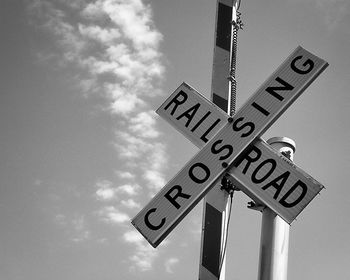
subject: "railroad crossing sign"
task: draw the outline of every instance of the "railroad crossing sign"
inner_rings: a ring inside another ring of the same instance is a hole
[[[234,117],[224,117],[216,107],[207,100],[202,103],[193,95],[187,93],[195,91],[184,83],[175,92],[158,110],[161,115],[170,114],[169,121],[186,135],[191,133],[195,136],[188,136],[192,141],[202,148],[180,171],[133,219],[132,223],[148,241],[153,247],[157,247],[161,242],[172,230],[218,181],[224,173],[228,173],[242,190],[253,199],[268,206],[290,224],[294,219],[322,188],[320,184],[272,149],[262,140],[258,139],[272,124],[318,76],[329,64],[299,46],[264,83],[237,113]],[[181,124],[187,129],[179,129]]]
[[[292,162],[275,150],[262,139],[256,139],[250,148],[249,147],[235,164],[234,162],[233,168],[228,169],[226,174],[230,176],[235,185],[245,192],[257,202],[266,205],[284,219],[286,222],[291,223],[295,218],[323,187],[322,185],[298,167]],[[198,147],[202,148],[211,136],[221,129],[229,116],[223,111],[214,105],[196,90],[184,82],[160,107],[156,112],[172,125]],[[281,203],[276,199],[282,189],[289,190],[292,188],[292,184],[299,180],[307,185],[307,190],[304,194],[300,193],[298,197],[294,199],[292,206],[290,200],[288,207],[282,207]],[[199,108],[196,113],[199,118],[196,123],[193,115],[193,125],[187,125],[188,119],[181,117],[185,112],[190,110],[195,106]],[[173,112],[168,105],[175,102],[181,98],[184,102],[175,109]],[[244,186],[255,186],[252,191]],[[273,182],[270,178],[274,178]]]

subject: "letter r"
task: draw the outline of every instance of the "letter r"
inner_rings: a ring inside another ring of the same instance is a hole
[[[187,194],[186,194],[182,192],[182,190],[181,186],[177,185],[176,185],[172,187],[164,196],[170,203],[178,209],[182,206],[175,200],[179,197],[186,198],[184,199],[188,199],[192,196]],[[177,192],[173,195],[170,195],[174,192],[172,191],[176,191]]]
[[[172,108],[171,115],[173,115],[179,105],[183,104],[187,100],[188,96],[185,92],[181,91],[164,107],[164,110],[166,110],[171,106],[169,105],[174,104],[174,107]]]
[[[255,146],[252,146],[251,150],[246,152],[244,155],[245,156],[240,157],[238,161],[235,163],[235,167],[237,167],[245,160],[247,161],[245,166],[242,172],[245,175],[249,168],[251,163],[257,161],[261,157],[262,153],[260,149]]]

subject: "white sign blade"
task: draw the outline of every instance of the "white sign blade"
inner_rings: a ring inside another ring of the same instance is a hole
[[[228,114],[216,106],[197,91],[186,83],[182,83],[167,99],[156,111],[156,112],[173,126],[194,144],[200,148],[204,146],[227,122]]]
[[[272,210],[288,223],[290,224],[303,210],[324,187],[317,181],[303,171],[291,161],[279,152],[275,150],[262,140],[258,140],[241,155],[237,161],[229,169],[227,174],[230,175],[234,185],[238,187],[257,203],[268,206]]]
[[[236,161],[231,169],[227,171],[236,186],[257,202],[266,205],[287,222],[290,223],[296,218],[305,207],[323,188],[322,184],[318,182],[299,168],[292,162],[269,146],[266,142],[261,139],[256,139],[253,145],[240,156],[240,161]],[[224,124],[229,116],[215,106],[197,91],[188,85],[183,83],[166,101],[156,112],[161,116],[201,149],[206,143],[207,138],[201,137],[212,125],[213,120],[221,119],[217,126],[213,127],[208,137],[210,140]],[[187,125],[186,121],[179,117],[185,112],[191,110],[194,104],[201,104],[195,114],[199,117],[192,116],[191,122]],[[208,111],[212,117],[212,121],[207,120],[200,123],[203,128],[202,133],[192,129],[198,122]],[[184,101],[173,111],[168,108],[167,105],[178,99],[180,91]],[[289,190],[289,195],[286,195]],[[297,186],[295,184],[299,182]]]
[[[132,221],[133,225],[142,233],[152,246],[156,247],[200,200],[206,194],[227,168],[251,143],[255,138],[260,136],[292,103],[306,88],[327,66],[326,62],[303,49],[299,46],[277,70],[258,90],[254,95],[237,113],[189,162],[137,215]]]

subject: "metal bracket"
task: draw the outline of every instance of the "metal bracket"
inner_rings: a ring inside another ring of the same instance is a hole
[[[281,154],[290,160],[291,160],[291,151],[285,151],[281,152]]]
[[[220,190],[221,188],[221,190],[225,190],[230,196],[233,196],[234,191],[237,190],[233,184],[226,175],[224,175],[221,180]]]
[[[261,212],[266,208],[266,206],[261,204],[258,204],[253,201],[249,202],[248,201],[248,205],[247,208]]]

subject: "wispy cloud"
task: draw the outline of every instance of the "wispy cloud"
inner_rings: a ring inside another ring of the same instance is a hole
[[[120,179],[134,179],[135,177],[135,175],[130,172],[126,171],[118,170],[116,170],[115,173]]]
[[[73,235],[71,239],[75,242],[82,242],[90,239],[90,232],[87,227],[87,223],[85,217],[82,215],[75,217],[71,222],[74,230]]]
[[[85,216],[81,214],[70,215],[69,217],[61,213],[55,215],[54,220],[54,221],[58,226],[62,228],[67,238],[71,241],[78,243],[90,240],[91,238],[91,233],[86,220]]]
[[[83,82],[86,90],[86,81],[97,83],[99,88],[103,90],[106,98],[110,101],[109,108],[111,113],[126,117],[130,114],[134,114],[136,109],[139,113],[148,114],[148,105],[143,98],[160,94],[159,86],[164,76],[165,69],[162,63],[162,54],[159,50],[159,45],[163,37],[154,26],[151,7],[140,0],[97,0],[88,2],[82,1],[61,1],[33,0],[31,6],[32,11],[40,25],[53,34],[60,45],[64,60],[80,66],[85,72]],[[108,81],[102,81],[102,76],[108,74],[112,78]]]
[[[139,185],[135,183],[131,184],[126,184],[115,187],[113,183],[111,181],[107,180],[98,180],[96,184],[96,189],[97,187],[96,193],[95,193],[98,200],[107,201],[113,200],[117,199],[119,195],[135,196],[139,194],[140,187]]]
[[[130,119],[130,125],[129,127],[130,131],[138,135],[139,135],[139,137],[152,139],[157,138],[160,134],[160,132],[156,129],[155,124],[156,126],[156,115],[154,111],[146,111],[148,112],[143,112],[139,113],[134,117]]]
[[[124,233],[123,238],[124,241],[135,246],[137,248],[136,249],[133,255],[129,258],[131,262],[135,265],[132,265],[131,269],[139,269],[142,271],[147,271],[151,269],[154,261],[158,254],[158,251],[150,246],[144,239],[141,235],[134,231],[129,231]]]
[[[131,209],[139,209],[141,207],[140,203],[139,203],[132,199],[128,199],[126,200],[122,200],[121,203],[124,207]]]
[[[130,219],[129,215],[121,211],[113,206],[108,206],[104,207],[98,211],[98,214],[102,220],[109,224],[124,224],[130,221]]]
[[[115,189],[113,188],[113,184],[111,181],[105,180],[101,180],[97,182],[96,185],[97,190],[96,191],[96,195],[98,200],[103,200],[105,201],[114,199],[116,194],[115,193]]]
[[[90,39],[94,40],[103,44],[110,44],[112,43],[121,37],[119,30],[111,28],[101,28],[100,26],[94,25],[90,25],[78,24],[78,29],[80,34],[88,39]]]
[[[136,184],[125,184],[127,185],[123,185],[116,188],[116,192],[118,193],[122,193],[126,194],[130,196],[134,196],[138,194],[138,190],[140,189],[140,186]]]
[[[108,112],[114,119],[115,127],[110,128],[115,131],[113,141],[116,152],[121,161],[121,167],[115,172],[117,179],[98,179],[95,185],[94,198],[103,204],[97,212],[99,219],[106,223],[121,226],[125,231],[125,224],[129,223],[131,215],[135,214],[135,210],[140,208],[140,199],[155,194],[165,183],[165,172],[167,164],[166,147],[159,139],[163,136],[157,126],[157,118],[149,102],[150,98],[158,96],[162,93],[161,86],[165,76],[165,68],[163,64],[163,55],[160,51],[160,46],[163,36],[156,28],[152,18],[152,10],[150,4],[146,4],[141,0],[32,0],[30,6],[31,14],[34,22],[48,32],[55,42],[39,55],[66,67],[73,66],[77,73],[75,78],[84,95],[97,94],[102,95],[105,101],[104,112]],[[123,240],[135,246],[137,253],[132,257],[140,270],[149,270],[157,254],[143,239],[138,232],[125,232]],[[75,224],[76,228],[84,225],[77,220]]]

